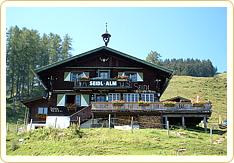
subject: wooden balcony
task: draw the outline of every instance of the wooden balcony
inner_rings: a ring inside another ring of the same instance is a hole
[[[95,88],[102,89],[130,89],[132,88],[128,79],[118,79],[114,78],[106,79],[95,78],[92,78],[88,79],[79,79],[74,82],[74,89],[97,89]]]
[[[157,102],[149,103],[145,105],[140,105],[136,102],[124,102],[126,103],[116,105],[111,102],[93,102],[92,105],[92,111],[95,112],[148,112],[153,111],[167,113],[200,113],[211,114],[211,107],[212,107],[210,103],[206,103],[202,105],[198,106],[199,105],[194,105],[191,103],[175,103],[174,106],[164,106],[166,105],[162,103],[164,102]]]

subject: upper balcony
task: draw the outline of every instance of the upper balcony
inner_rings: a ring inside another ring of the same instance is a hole
[[[130,82],[127,78],[125,79],[112,78],[106,79],[100,78],[96,77],[98,78],[81,78],[77,79],[74,83],[74,89],[91,89],[95,88],[102,89],[131,89],[132,87],[131,88]]]

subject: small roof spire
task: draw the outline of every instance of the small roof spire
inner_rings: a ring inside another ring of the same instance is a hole
[[[106,24],[106,33],[108,33],[107,28],[107,21]]]
[[[107,27],[107,21],[106,24],[106,31],[103,35],[102,33],[103,40],[105,44],[105,46],[107,46],[109,42],[111,36],[108,32]]]

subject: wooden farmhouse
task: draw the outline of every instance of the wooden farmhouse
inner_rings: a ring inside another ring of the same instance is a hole
[[[110,115],[113,120],[112,126],[116,123],[123,124],[129,124],[131,117],[137,122],[140,128],[157,127],[162,127],[169,121],[170,125],[193,126],[199,124],[202,120],[207,123],[207,119],[211,114],[211,103],[194,104],[189,100],[180,96],[160,102],[160,98],[167,87],[173,75],[173,71],[165,68],[145,61],[124,53],[105,46],[103,46],[72,57],[40,68],[35,70],[36,75],[43,85],[45,89],[45,96],[22,101],[29,109],[28,123],[33,127],[48,126],[63,128],[69,127],[73,123],[86,123],[91,120],[90,126],[96,127],[104,124],[105,121]]]

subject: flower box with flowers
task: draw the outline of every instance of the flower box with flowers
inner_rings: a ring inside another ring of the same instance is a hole
[[[196,102],[192,103],[192,106],[195,107],[204,107],[205,102]]]
[[[176,102],[172,101],[164,101],[163,104],[163,106],[168,107],[175,107]]]
[[[112,101],[113,106],[122,106],[125,102],[126,101],[120,100],[114,100],[116,101]]]
[[[46,120],[46,114],[37,114],[36,117],[37,118],[40,120]]]
[[[79,80],[82,81],[89,81],[90,80],[89,76],[82,76],[84,77],[80,77]]]
[[[117,81],[127,81],[129,77],[127,76],[118,76],[116,77]]]
[[[149,106],[151,104],[148,102],[142,101],[138,101],[138,105],[141,106]]]

